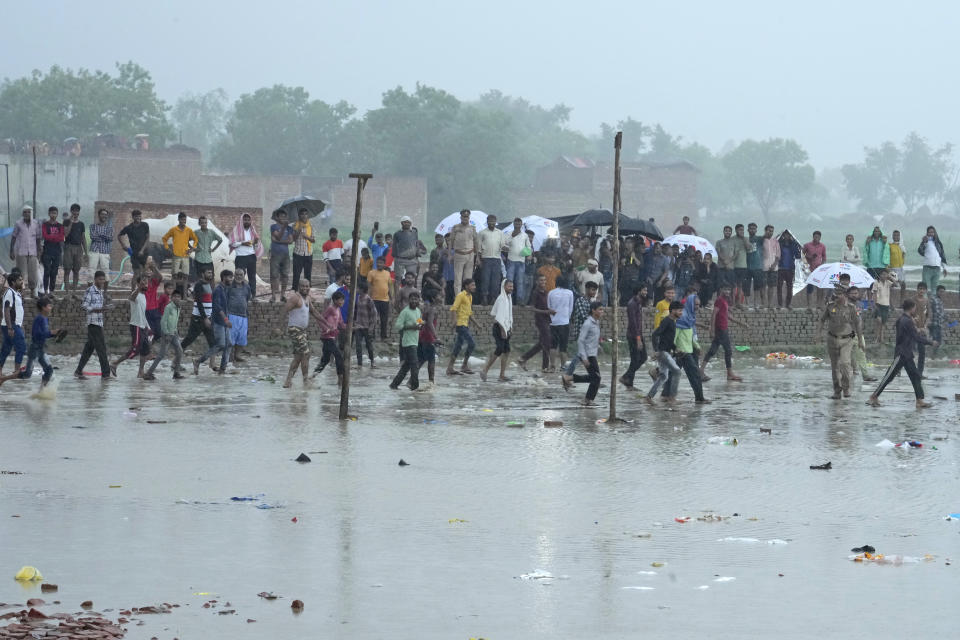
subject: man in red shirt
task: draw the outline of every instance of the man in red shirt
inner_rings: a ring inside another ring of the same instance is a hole
[[[43,291],[49,294],[53,294],[55,289],[57,276],[61,264],[63,247],[65,236],[63,225],[57,220],[59,213],[57,207],[51,206],[48,211],[49,219],[41,224],[41,234],[43,241],[43,248],[40,258],[44,270],[41,287]]]
[[[826,261],[826,250],[825,246],[821,241],[821,231],[814,231],[812,235],[812,241],[803,245],[803,254],[811,273]],[[806,299],[807,307],[810,308],[810,296],[815,289],[817,293],[817,306],[819,307],[823,301],[823,290],[809,283],[806,288]]]
[[[149,279],[147,289],[145,293],[146,297],[146,316],[147,322],[153,334],[154,339],[158,341],[161,337],[160,322],[162,315],[162,310],[159,305],[159,298],[158,294],[160,286],[162,282],[162,276],[155,264],[152,256],[148,256],[146,261],[145,268],[146,273]]]
[[[739,382],[743,379],[732,372],[732,350],[728,327],[731,320],[742,326],[742,323],[729,317],[729,302],[731,294],[731,287],[725,284],[721,287],[719,295],[715,303],[710,327],[712,340],[711,345],[704,358],[700,367],[701,379],[705,382],[711,379],[704,372],[706,365],[722,346],[724,353],[724,360],[726,368],[726,377],[728,381]]]

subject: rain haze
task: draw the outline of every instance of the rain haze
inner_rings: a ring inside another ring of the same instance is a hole
[[[408,89],[418,82],[441,88],[467,101],[492,88],[546,106],[562,103],[572,107],[570,125],[592,135],[602,122],[614,123],[629,116],[718,150],[731,140],[793,137],[803,144],[817,169],[860,160],[863,147],[889,139],[898,141],[915,129],[936,144],[960,139],[958,92],[952,81],[954,27],[960,20],[960,4],[948,2],[810,2],[792,5],[764,2],[629,3],[625,2],[345,2],[193,2],[135,3],[106,0],[95,3],[7,3],[4,10],[7,29],[0,58],[0,77],[15,78],[56,65],[113,71],[114,62],[133,60],[152,72],[159,95],[171,105],[184,92],[201,93],[220,86],[233,98],[276,83],[305,87],[313,97],[332,103],[344,99],[363,111],[378,106],[382,91],[401,85]]]

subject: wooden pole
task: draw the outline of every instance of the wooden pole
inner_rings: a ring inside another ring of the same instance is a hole
[[[619,218],[621,214],[621,157],[622,131],[616,134],[614,144],[615,152],[613,202],[613,239],[612,256],[613,270],[611,288],[612,303],[611,320],[612,359],[610,389],[610,402],[608,424],[617,421],[616,400],[618,384],[617,376],[618,372],[619,340],[618,322],[619,308],[619,242]]]
[[[33,180],[32,205],[34,209],[34,220],[38,214],[36,198],[37,188],[37,150],[35,144],[32,148],[33,160]]]
[[[345,420],[349,418],[350,365],[352,349],[354,320],[358,290],[358,257],[360,253],[360,225],[362,209],[362,195],[366,183],[374,175],[363,173],[350,173],[348,177],[357,179],[357,188],[355,214],[352,238],[350,274],[351,272],[351,280],[349,292],[346,349],[344,360],[346,364],[342,382],[339,412],[339,420]]]

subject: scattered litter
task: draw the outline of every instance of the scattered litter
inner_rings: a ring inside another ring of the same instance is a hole
[[[626,586],[621,588],[624,590],[633,590],[648,591],[655,590],[655,587],[643,586]]]
[[[859,563],[870,563],[899,566],[906,563],[918,563],[922,560],[931,561],[934,559],[932,555],[927,555],[922,558],[900,555],[892,555],[876,554],[868,552],[848,557],[851,561]]]
[[[558,420],[549,420],[543,422],[543,426],[546,427],[561,427],[563,426],[563,422]]]
[[[851,553],[875,553],[876,549],[871,545],[866,544],[860,547],[856,547],[851,549]]]
[[[469,522],[468,520],[457,518],[452,518],[448,520],[449,525],[450,524],[461,523],[465,523]]]
[[[401,458],[398,463],[398,466],[410,466],[410,463],[408,463],[403,459]]]
[[[124,411],[122,415],[123,417],[130,418],[136,418],[138,415],[138,413],[134,411]]]
[[[23,475],[23,472],[2,470],[1,472],[0,470],[0,475]]]
[[[293,517],[291,520],[292,523],[296,523],[298,522],[298,518],[297,517]]]
[[[208,595],[212,595],[212,592],[194,592],[193,595],[200,595],[204,596]]]
[[[896,445],[888,439],[885,439],[875,445],[877,447],[885,449],[893,449]]]
[[[946,520],[960,520],[960,513],[950,513],[946,518]]]
[[[522,427],[525,425],[525,421],[521,420],[511,420],[513,421],[508,421],[506,422],[506,426],[511,427]]]
[[[714,582],[719,582],[719,583],[735,581],[737,579],[734,577],[726,576],[722,576],[714,579]]]
[[[647,539],[652,538],[652,533],[643,531],[635,533],[627,533],[627,535],[630,535],[635,538]]]
[[[526,580],[550,580],[554,579],[554,575],[549,572],[542,570],[534,570],[533,572],[525,574],[518,576],[519,579]]]
[[[710,444],[719,444],[737,446],[739,443],[738,439],[734,437],[733,438],[726,436],[712,436],[706,441]]]
[[[312,451],[307,453],[311,454],[326,454],[329,452],[327,451]]]
[[[122,488],[122,485],[118,485],[120,484],[116,485],[109,485],[109,488]]]
[[[709,589],[709,586],[707,585],[701,585],[695,588],[698,590],[705,590]]]
[[[923,444],[917,441],[905,441],[902,443],[896,443],[895,447],[906,449],[915,448],[922,448]]]
[[[262,493],[254,495],[246,496],[239,496],[231,497],[230,500],[236,502],[255,501],[259,501],[266,495]]]
[[[657,575],[657,571],[646,571],[642,570],[637,572],[640,575],[649,575],[647,576]]]
[[[759,430],[761,434],[773,435],[772,434],[772,428],[760,428]]]
[[[493,409],[485,408],[481,410],[484,412],[486,412],[491,413],[495,411]]]
[[[262,598],[268,600],[274,600],[280,597],[276,595],[272,592],[261,592],[257,594],[257,595]]]
[[[719,542],[730,542],[753,543],[758,543],[762,541],[756,538],[746,537],[727,537],[716,540]],[[764,541],[767,545],[786,545],[789,543],[785,540],[779,539],[772,539]]]
[[[168,422],[165,420],[146,420],[147,424],[165,424]]]
[[[741,345],[739,346],[735,346],[734,349],[739,352],[743,352],[750,351],[750,346],[745,345]]]
[[[276,379],[271,375],[267,374],[251,379],[251,382],[264,382],[275,383]]]
[[[302,600],[296,599],[291,604],[291,609],[298,611],[302,610],[304,608],[304,604]]]
[[[80,605],[81,608],[85,609],[89,609],[93,607],[93,602],[90,600],[85,600],[87,601],[83,601]]]
[[[819,465],[810,465],[810,470],[828,470],[832,469],[832,461],[827,462]]]
[[[934,395],[933,398],[939,400],[944,400],[944,401],[948,400],[948,398],[944,396]]]
[[[667,562],[658,562],[656,561],[651,563],[651,566],[655,568],[660,568],[666,566]]]
[[[41,586],[41,592],[47,593],[54,592],[58,591],[58,585],[49,583],[42,583]]]
[[[23,566],[15,575],[15,580],[25,582],[36,581],[40,581],[43,579],[42,575],[38,569],[32,566]]]
[[[301,463],[307,463],[311,462],[311,460],[306,454],[301,452],[297,458],[295,460],[296,462]]]

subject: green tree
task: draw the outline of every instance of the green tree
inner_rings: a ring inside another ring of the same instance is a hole
[[[311,100],[305,88],[276,85],[269,88],[262,88],[251,94],[243,94],[235,103],[232,115],[226,123],[226,135],[213,147],[213,159],[218,166],[228,169],[263,173],[327,175],[342,173],[343,169],[342,159],[339,155],[339,139],[345,124],[355,112],[355,108],[343,101],[332,105],[319,100]]]
[[[723,158],[723,164],[728,172],[732,193],[755,201],[765,220],[769,220],[769,214],[788,197],[796,197],[808,191],[814,183],[815,171],[809,163],[806,151],[794,140],[776,138],[763,141],[745,140]]]
[[[850,196],[858,201],[858,208],[863,211],[876,212],[889,212],[899,201],[907,215],[914,213],[916,209],[944,195],[954,168],[952,157],[952,145],[948,143],[937,149],[933,149],[926,139],[913,132],[906,137],[900,148],[890,140],[875,148],[865,148],[864,163],[845,165],[842,170],[847,190]]]
[[[99,134],[112,134],[129,137],[143,133],[150,135],[153,144],[162,147],[171,136],[172,130],[166,117],[168,106],[158,98],[150,73],[132,61],[116,65],[117,73],[114,77],[102,71],[72,70],[53,65],[46,74],[36,69],[27,77],[4,81],[0,86],[0,137],[60,143],[67,137],[89,138]]]
[[[601,123],[599,136],[595,141],[595,158],[605,160],[612,160],[614,155],[613,146],[614,137],[618,131],[623,131],[623,146],[621,150],[621,162],[636,162],[642,160],[648,149],[648,141],[652,132],[650,128],[629,116],[624,120],[619,121],[616,126],[605,123]]]
[[[178,99],[171,113],[172,124],[177,131],[177,139],[182,143],[199,149],[205,159],[209,162],[211,149],[225,134],[225,127],[229,114],[227,94],[221,87],[202,94],[187,93]]]

